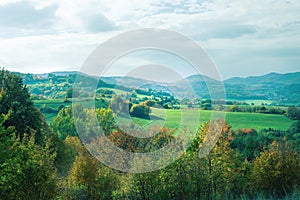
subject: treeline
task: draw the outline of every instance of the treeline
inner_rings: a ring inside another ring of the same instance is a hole
[[[256,113],[273,114],[284,114],[286,111],[280,108],[276,107],[257,106],[244,106],[232,105],[234,106],[230,106],[225,110],[228,112],[243,112]]]
[[[94,95],[92,88],[97,87],[96,93],[101,94],[108,95],[112,95],[104,92],[111,92],[111,90],[103,89],[102,88],[118,89],[123,91],[137,94],[142,95],[152,96],[156,98],[168,97],[172,96],[168,92],[149,89],[135,89],[129,86],[115,84],[105,82],[101,77],[98,81],[97,77],[90,76],[79,72],[69,73],[60,73],[51,73],[47,75],[20,74],[23,80],[23,83],[27,85],[32,96],[32,99],[36,100],[51,99],[61,99],[75,97],[93,97]],[[82,88],[78,91],[73,89],[74,84]]]
[[[300,109],[299,107],[291,106],[293,107],[288,107],[286,114],[287,116],[288,117],[294,120],[300,120]]]
[[[190,146],[178,160],[165,168],[152,172],[135,174],[122,172],[108,168],[96,160],[83,146],[77,134],[92,146],[98,147],[103,144],[104,135],[117,146],[130,152],[147,152],[159,150],[175,138],[175,130],[164,128],[160,130],[152,130],[157,133],[154,137],[146,138],[137,138],[126,134],[126,128],[117,126],[112,110],[104,108],[93,110],[83,109],[79,104],[74,107],[62,108],[49,127],[45,122],[38,109],[33,106],[27,88],[22,84],[22,80],[18,75],[2,70],[0,75],[0,199],[124,199],[230,199],[283,198],[300,199],[300,177],[299,132],[300,124],[297,120],[286,133],[270,129],[258,134],[254,129],[249,129],[233,131],[229,125],[223,125],[219,122],[212,122],[217,126],[222,126],[222,132],[216,144],[207,156],[200,159],[199,155],[205,148],[206,137],[212,127],[207,122],[199,128]],[[99,122],[103,132],[84,131],[94,127]],[[121,157],[116,162],[120,165],[125,165],[130,168],[136,166],[129,163],[123,163]],[[79,119],[73,117],[72,109],[81,111]],[[82,132],[78,133],[73,120],[79,125]],[[127,131],[143,131],[136,129],[132,129],[130,123]],[[89,120],[93,115],[97,116],[98,121]],[[151,162],[139,163],[151,166]]]

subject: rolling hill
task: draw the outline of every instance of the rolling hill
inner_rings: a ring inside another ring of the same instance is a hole
[[[299,104],[300,102],[300,72],[293,73],[281,74],[276,73],[272,73],[261,76],[252,76],[244,78],[232,78],[224,81],[226,89],[227,98],[232,99],[254,99],[271,100],[279,104],[286,104],[290,103]]]
[[[56,98],[57,95],[51,95],[51,92],[55,92],[55,90],[59,90],[61,94],[57,96],[61,97],[63,92],[68,88],[72,87],[72,85],[77,77],[83,84],[98,83],[97,87],[104,87],[117,88],[126,91],[133,91],[133,89],[146,89],[150,88],[158,91],[162,90],[173,94],[178,98],[193,98],[197,97],[206,98],[210,98],[210,92],[212,92],[218,96],[222,93],[223,84],[226,92],[226,99],[243,101],[248,100],[268,100],[274,102],[274,104],[289,104],[300,105],[300,72],[290,73],[284,74],[272,73],[260,76],[250,76],[245,78],[237,77],[228,79],[223,82],[218,81],[204,75],[193,75],[179,81],[172,83],[163,83],[132,77],[120,77],[116,76],[110,77],[103,77],[99,80],[95,77],[86,75],[82,73],[73,71],[74,72],[57,72],[46,74],[21,74],[24,79],[24,83],[28,85],[32,94],[42,94],[45,90],[50,94],[46,97],[52,98]],[[210,90],[208,89],[208,85],[210,86]]]

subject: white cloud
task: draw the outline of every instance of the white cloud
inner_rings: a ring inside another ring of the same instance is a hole
[[[0,46],[9,48],[0,48],[0,55],[3,57],[0,61],[0,65],[9,66],[15,70],[19,69],[19,71],[25,72],[27,71],[36,73],[56,71],[59,70],[78,70],[81,66],[89,54],[103,41],[117,33],[104,33],[102,34],[71,34],[49,35],[13,38],[0,40]]]
[[[37,9],[29,2],[16,2],[18,3],[13,3],[7,4],[0,6],[0,16],[1,20],[0,23],[0,27],[2,30],[8,28],[14,28],[22,30],[35,30],[44,29],[50,26],[54,20],[54,13],[56,8],[52,6],[42,9]]]
[[[300,2],[296,0],[278,1],[268,0],[264,1],[254,0],[246,0],[242,1],[236,0],[151,0],[147,1],[133,0],[91,0],[87,1],[71,0],[51,0],[47,1],[31,0],[22,2],[18,0],[0,0],[0,19],[0,64],[24,71],[38,72],[53,70],[59,70],[79,68],[86,57],[95,47],[106,39],[122,31],[148,27],[171,29],[184,34],[198,41],[206,49],[218,66],[224,77],[247,74],[264,73],[270,71],[299,70],[300,57],[296,55],[299,51],[300,20]],[[6,8],[12,9],[11,14],[4,13],[10,11]],[[251,65],[254,69],[249,69]]]
[[[9,4],[19,2],[23,0],[0,0],[0,6],[1,6]]]

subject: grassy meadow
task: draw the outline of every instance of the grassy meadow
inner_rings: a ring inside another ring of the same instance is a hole
[[[250,113],[236,112],[225,112],[225,118],[226,122],[230,124],[234,130],[238,129],[253,128],[258,131],[263,129],[267,129],[271,128],[277,130],[287,130],[294,121],[290,119],[283,115],[273,114]],[[146,126],[152,123],[162,125],[171,128],[179,128],[181,123],[181,115],[183,119],[183,123],[189,127],[193,127],[197,126],[197,120],[199,120],[199,125],[204,123],[211,119],[211,115],[213,111],[205,110],[201,110],[197,111],[193,110],[182,110],[184,111],[176,110],[167,110],[157,109],[151,112],[152,119],[148,119],[134,118],[135,122],[142,126]],[[199,114],[199,116],[196,115]]]
[[[200,125],[204,123],[211,119],[211,113],[217,111],[203,110],[184,110],[160,109],[152,108],[151,119],[134,118],[134,121],[143,126],[152,123],[163,124],[163,126],[171,128],[179,128],[181,123],[194,128],[197,124],[198,119]],[[239,129],[249,128],[253,128],[258,131],[262,129],[267,129],[271,128],[277,130],[287,130],[294,121],[283,115],[275,114],[248,113],[246,112],[226,112],[225,115],[226,122],[230,124],[234,130]],[[57,100],[40,100],[38,101],[34,101],[35,105],[39,108],[45,105],[52,108],[57,109],[62,105],[65,107],[69,106],[73,103],[71,101]],[[57,113],[44,113],[47,124],[48,123],[49,125]],[[95,101],[96,107],[105,107],[104,103],[100,101]],[[90,99],[82,102],[80,102],[84,104],[89,105],[94,102]],[[181,122],[181,114],[183,119],[183,122]]]

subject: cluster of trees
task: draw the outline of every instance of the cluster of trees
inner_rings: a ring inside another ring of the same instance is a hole
[[[73,175],[77,178],[70,179],[75,182],[73,188],[69,189],[73,197],[80,198],[83,196],[98,199],[104,198],[103,193],[107,199],[218,199],[255,198],[281,198],[291,195],[295,195],[290,198],[299,198],[298,189],[299,191],[300,177],[299,173],[300,165],[300,161],[299,152],[295,151],[292,146],[285,138],[271,141],[265,146],[260,144],[256,145],[255,142],[259,142],[253,138],[249,139],[253,133],[255,137],[255,130],[243,130],[242,134],[249,136],[246,141],[241,142],[248,145],[249,154],[244,154],[243,149],[234,147],[236,138],[242,139],[239,134],[231,130],[229,126],[225,125],[221,135],[217,143],[208,156],[199,160],[199,152],[203,147],[202,145],[209,128],[209,124],[205,123],[199,130],[190,148],[185,151],[181,158],[167,167],[157,171],[139,174],[133,174],[121,173],[114,170],[109,171],[108,175],[105,180],[113,180],[114,184],[105,185],[100,180],[101,172],[109,169],[102,166],[95,167],[92,160],[83,162],[84,158],[79,162],[74,161],[73,166],[68,174],[68,183],[70,182],[69,178]],[[148,139],[139,139],[129,136],[118,130],[113,131],[109,136],[110,140],[120,147],[128,151],[135,152],[153,151],[162,147],[174,137],[171,130],[165,129],[154,138]],[[88,180],[82,181],[85,176],[80,176],[87,165],[93,170],[92,174]],[[101,187],[102,192],[97,193]],[[120,164],[124,164],[120,158]],[[69,140],[76,138],[66,138]],[[84,164],[79,165],[79,163],[88,163]],[[76,172],[72,173],[76,168]],[[101,144],[101,141],[97,145]]]
[[[34,100],[51,99],[61,99],[81,96],[84,97],[93,97],[93,93],[90,86],[97,85],[100,87],[113,87],[113,85],[108,84],[104,82],[93,77],[78,73],[65,73],[51,73],[46,76],[38,76],[30,74],[21,74],[24,81],[24,84],[28,85],[29,90]],[[79,91],[73,91],[73,85],[75,80],[79,86],[83,89]]]
[[[293,107],[288,107],[286,114],[287,116],[288,117],[294,120],[300,120],[300,109],[299,107],[291,106]]]
[[[69,170],[65,179],[64,197],[102,199],[224,199],[247,198],[281,198],[292,194],[294,199],[299,197],[298,191],[300,184],[300,159],[298,139],[299,129],[295,130],[296,123],[287,131],[282,131],[270,129],[259,132],[253,129],[241,129],[234,132],[229,125],[224,125],[221,135],[216,145],[207,157],[200,159],[198,155],[209,129],[209,123],[205,123],[198,131],[190,147],[181,158],[166,168],[152,172],[140,174],[128,174],[109,169],[98,163],[86,153],[71,159],[74,164],[69,164]],[[160,149],[175,137],[173,130],[165,128],[154,137],[146,139],[141,139],[131,136],[114,126],[107,127],[114,123],[112,113],[109,118],[101,119],[100,122],[109,121],[106,125],[102,124],[108,134],[110,141],[126,151],[139,153],[153,151]],[[75,133],[73,137],[67,136],[64,142],[77,141],[77,148],[85,151]],[[65,127],[63,132],[76,133],[76,129]],[[88,178],[84,179],[88,173],[94,174]],[[95,145],[101,145],[101,138]],[[103,112],[112,112],[106,109],[102,109]],[[87,168],[91,168],[91,172],[86,172]],[[74,184],[70,186],[70,178]],[[109,181],[113,179],[114,185]],[[106,115],[102,113],[98,117]],[[105,172],[105,180],[103,177]]]
[[[300,198],[300,156],[297,147],[300,140],[299,131],[300,126],[297,122],[285,133],[274,130],[266,130],[266,134],[258,133],[252,129],[233,131],[229,125],[224,125],[217,143],[208,156],[200,159],[198,154],[203,150],[207,135],[211,127],[206,123],[200,127],[190,146],[179,159],[167,167],[153,172],[136,174],[126,173],[110,169],[99,162],[86,150],[78,137],[78,131],[75,127],[71,108],[62,108],[49,128],[38,109],[34,107],[27,89],[18,75],[2,70],[0,74],[0,195],[1,199],[202,199],[271,198],[281,198],[294,195],[290,198]],[[73,109],[82,110],[82,119],[75,119],[82,127],[91,128],[95,126],[94,121],[88,121],[90,115],[96,115],[104,133],[114,144],[130,152],[145,152],[154,151],[162,148],[176,137],[175,131],[167,128],[156,130],[157,134],[153,137],[139,139],[127,134],[116,126],[112,110],[104,108],[93,110],[83,109],[79,104]],[[83,135],[94,139],[89,141],[89,145],[99,146],[103,144],[102,135],[92,131]],[[154,106],[153,101],[144,102],[144,106]],[[124,164],[121,156],[118,163]],[[130,163],[125,163],[131,167],[135,167]],[[130,131],[140,131],[135,129]],[[149,163],[139,163],[144,165]]]
[[[245,112],[256,113],[273,114],[284,114],[285,112],[285,110],[283,110],[277,107],[273,107],[259,106],[245,106],[231,105],[233,106],[229,106],[227,109],[228,112]]]
[[[168,92],[152,90],[153,89],[134,89],[127,87],[123,85],[110,84],[103,81],[102,79],[98,80],[94,77],[79,73],[57,72],[59,73],[51,73],[47,75],[20,74],[24,82],[28,87],[33,100],[54,99],[61,99],[75,97],[93,97],[94,94],[91,88],[96,85],[96,94],[101,97],[111,98],[114,93],[111,89],[118,89],[130,93],[141,95],[151,96],[156,99],[161,99],[167,101],[174,99]],[[75,81],[79,89],[74,91],[73,88]],[[107,88],[109,89],[102,89]]]
[[[74,82],[76,78],[76,74],[60,75],[52,74],[48,74],[48,76],[40,76],[29,74],[24,74],[22,76],[24,84],[28,85],[29,90],[33,100],[53,99],[58,99],[71,98],[72,94],[72,85]]]
[[[160,101],[150,100],[147,98],[143,101],[136,104],[134,104],[129,100],[124,100],[121,96],[117,95],[114,95],[112,99],[109,107],[112,109],[115,114],[126,116],[132,116],[136,117],[149,119],[149,115],[151,111],[151,107],[170,109],[170,107],[168,104],[164,104],[163,101]]]
[[[150,111],[150,107],[144,104],[145,103],[139,103],[141,104],[137,104],[133,105],[130,109],[130,112],[131,116],[142,118],[149,118]]]
[[[182,99],[180,103],[183,105],[187,105],[187,108],[200,108],[204,110],[212,110],[212,101],[209,99],[203,99],[197,98],[190,100],[192,99],[185,98],[183,99]]]
[[[18,75],[1,69],[0,74],[0,152],[0,197],[3,199],[51,199],[55,198],[56,192],[55,169],[55,161],[57,157],[56,147],[58,146],[58,139],[46,124],[38,109],[34,107],[27,89],[23,84],[23,79]]]
[[[167,93],[166,92],[166,96],[163,96],[164,92],[152,92],[150,97],[136,98],[138,97],[137,93],[133,93],[129,99],[131,103],[136,104],[142,103],[148,100],[155,101],[157,105],[159,105],[165,109],[169,109],[178,108],[180,107],[176,106],[180,104],[180,101],[173,96]]]
[[[114,91],[107,89],[98,88],[96,91],[96,94],[103,98],[107,97],[108,98],[112,98],[112,94],[113,95],[116,93]]]
[[[136,89],[135,88],[134,93],[142,95],[151,96],[154,98],[159,99],[166,98],[171,97],[169,98],[174,98],[170,93],[160,90],[161,91],[154,90],[150,88],[146,89]]]

